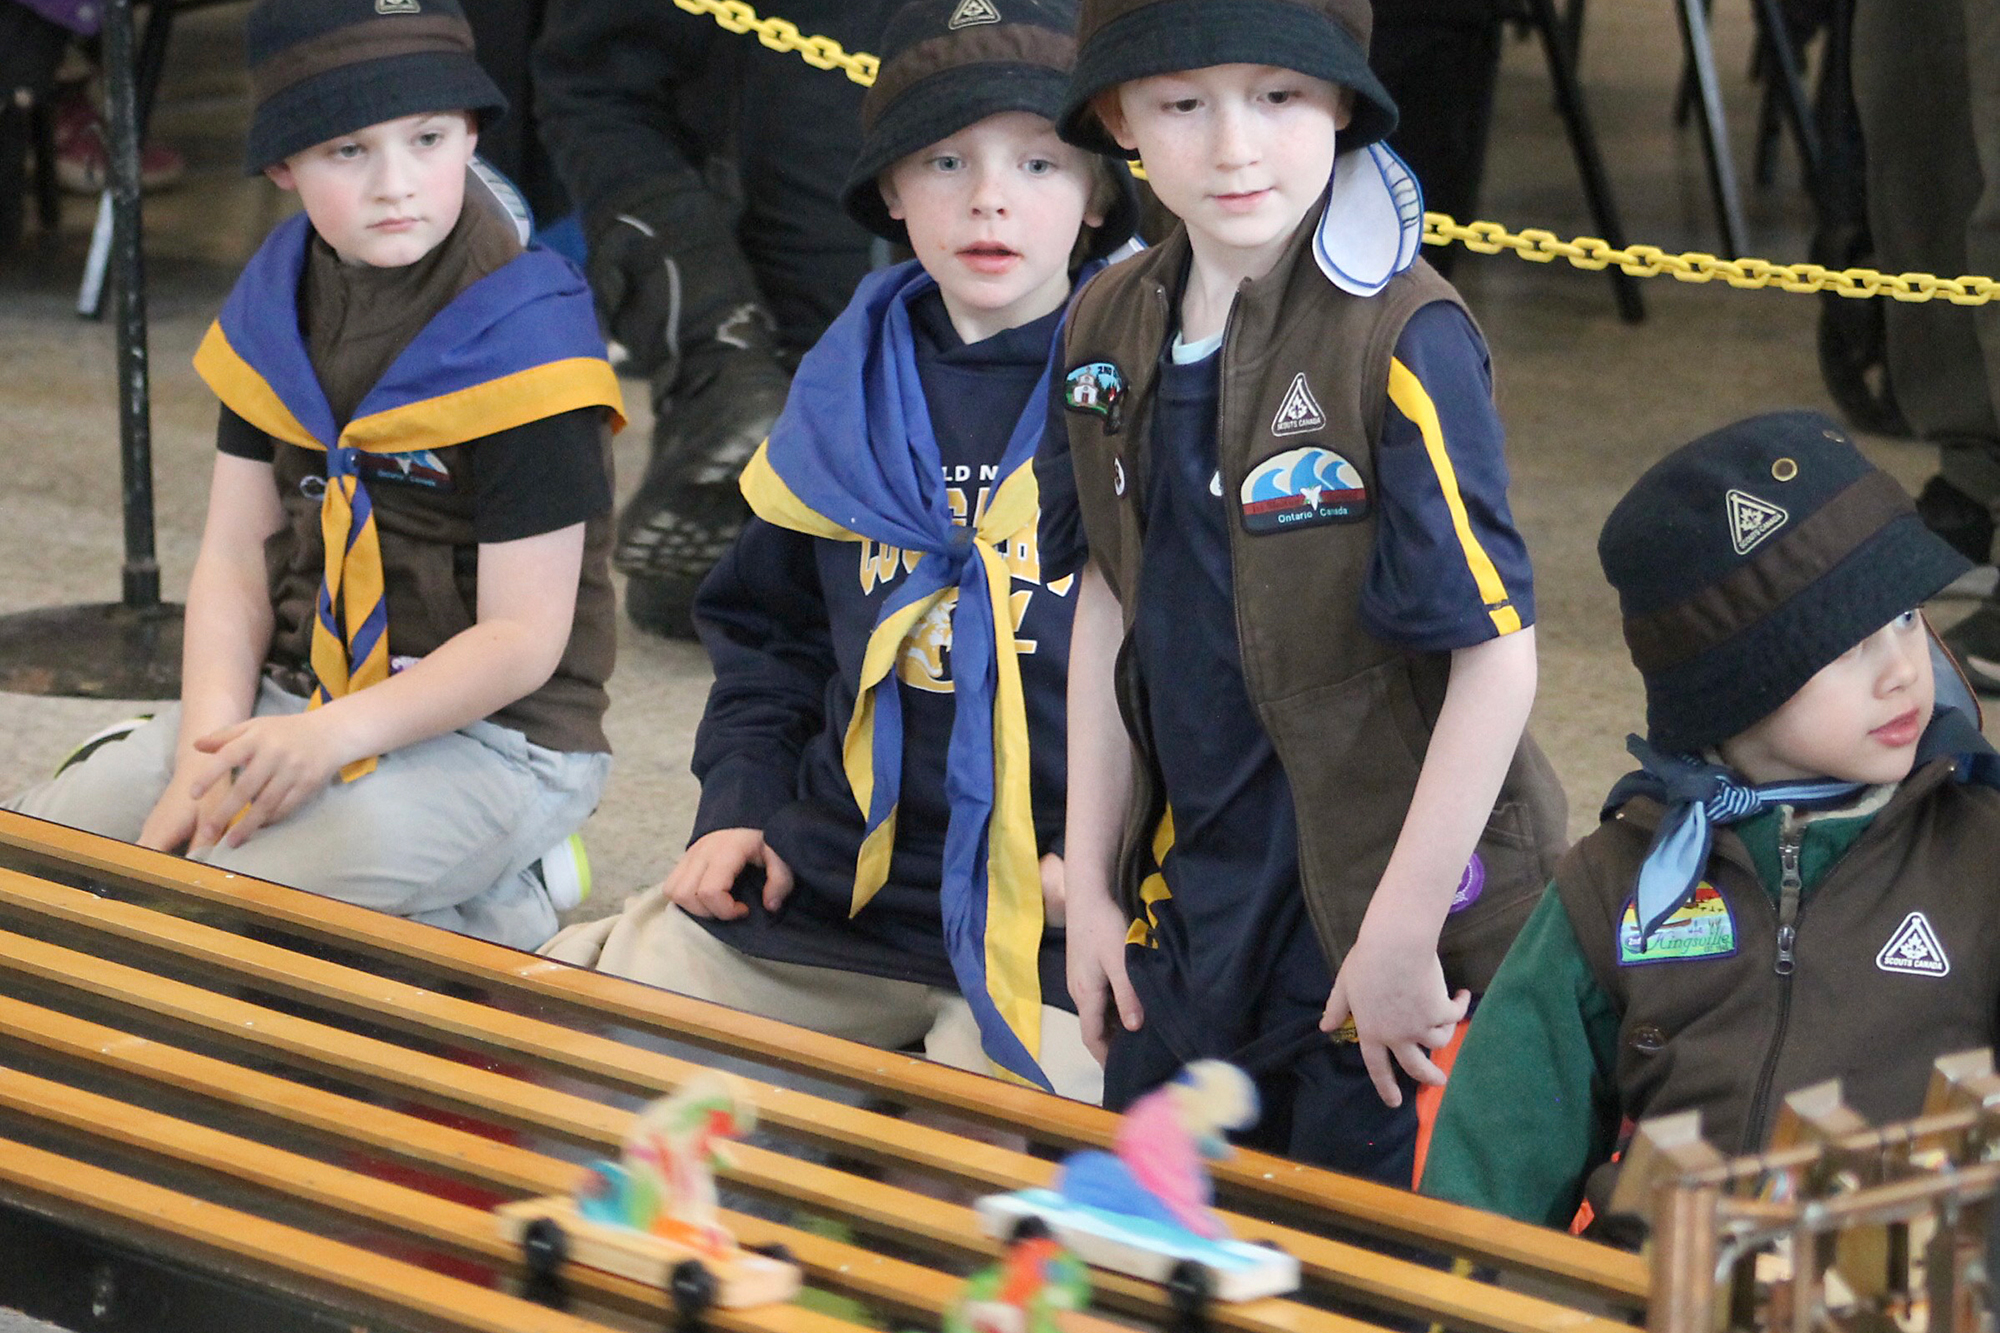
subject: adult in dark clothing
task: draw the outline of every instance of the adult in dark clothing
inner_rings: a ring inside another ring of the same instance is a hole
[[[1919,271],[1951,276],[2000,272],[2000,10],[1981,0],[1922,0],[1912,4],[1857,0],[1854,13],[1853,82],[1866,147],[1869,221],[1881,270]],[[1926,522],[1971,559],[1992,563],[1996,512],[2000,514],[2000,306],[1960,307],[1939,299],[1919,304],[1890,302],[1885,309],[1888,364],[1898,403],[1917,434],[1940,444],[1940,467],[1917,501]],[[2000,599],[1992,598],[1944,635],[1972,683],[1984,693],[2000,693]]]
[[[735,480],[783,405],[791,369],[837,315],[870,265],[873,238],[842,211],[843,174],[858,152],[862,86],[838,70],[825,72],[661,0],[551,0],[533,61],[542,135],[577,206],[591,251],[588,273],[610,331],[652,383],[656,425],[647,473],[620,520],[615,562],[628,575],[627,610],[642,629],[685,635],[693,590],[748,517]],[[893,5],[885,0],[802,0],[784,13],[804,33],[828,37],[850,51],[875,51]]]

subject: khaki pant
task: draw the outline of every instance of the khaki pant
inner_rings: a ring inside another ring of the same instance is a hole
[[[865,974],[763,959],[732,949],[671,903],[657,885],[632,898],[621,915],[566,928],[540,950],[545,955],[827,1034],[887,1049],[921,1046],[928,1058],[963,1070],[990,1073],[970,1007],[955,990]],[[1102,1070],[1082,1043],[1078,1019],[1067,1011],[1044,1005],[1040,1061],[1058,1094],[1097,1105],[1102,1097]]]

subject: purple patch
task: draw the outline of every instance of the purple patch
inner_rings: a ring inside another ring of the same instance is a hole
[[[1485,886],[1486,874],[1482,861],[1475,851],[1470,859],[1456,890],[1448,914],[1455,914],[1466,909],[1477,901]]]

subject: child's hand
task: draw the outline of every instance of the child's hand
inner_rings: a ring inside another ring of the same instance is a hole
[[[1420,1083],[1441,1087],[1447,1078],[1428,1057],[1425,1049],[1446,1046],[1471,1003],[1469,990],[1451,996],[1446,989],[1434,939],[1422,931],[1373,930],[1366,923],[1336,977],[1319,1027],[1331,1035],[1351,1016],[1369,1074],[1385,1106],[1398,1107],[1402,1099],[1390,1059]]]
[[[335,745],[326,709],[293,714],[252,718],[194,740],[194,750],[211,758],[195,772],[187,792],[202,808],[189,841],[188,854],[193,856],[216,844],[238,848],[261,828],[281,821],[323,791],[347,759]]]
[[[781,857],[765,843],[761,830],[746,828],[716,829],[693,842],[662,884],[668,899],[691,915],[731,921],[747,914],[749,908],[732,896],[735,883],[743,869],[755,860],[764,867],[763,905],[768,912],[776,912],[793,889],[793,875]]]
[[[1119,1020],[1127,1031],[1137,1031],[1144,1021],[1144,1013],[1129,979],[1125,963],[1126,938],[1130,924],[1111,897],[1102,893],[1081,894],[1066,903],[1066,982],[1081,1022],[1081,1034],[1087,1049],[1101,1065],[1107,1060],[1109,1044],[1106,1032],[1107,998],[1114,1003]]]
[[[204,804],[188,795],[190,777],[178,771],[145,820],[137,841],[140,846],[177,854],[187,847],[205,813],[216,819],[220,816],[204,810]],[[217,789],[211,789],[206,805],[219,805]]]
[[[1046,925],[1059,927],[1064,924],[1066,912],[1066,894],[1063,859],[1058,854],[1050,853],[1041,858],[1039,865],[1045,919]]]

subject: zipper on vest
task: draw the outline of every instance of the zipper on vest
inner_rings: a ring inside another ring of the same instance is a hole
[[[1781,864],[1781,882],[1778,914],[1777,949],[1774,967],[1778,976],[1789,977],[1795,969],[1796,920],[1802,888],[1799,864],[1802,831],[1790,825],[1790,812],[1786,811],[1778,845]]]
[[[1779,1001],[1775,1023],[1746,1123],[1742,1152],[1749,1153],[1761,1150],[1769,1100],[1780,1053],[1787,1034],[1795,960],[1796,923],[1802,891],[1802,880],[1799,865],[1803,828],[1794,823],[1791,807],[1780,807],[1779,849],[1781,873],[1776,956],[1773,970],[1780,979]]]

